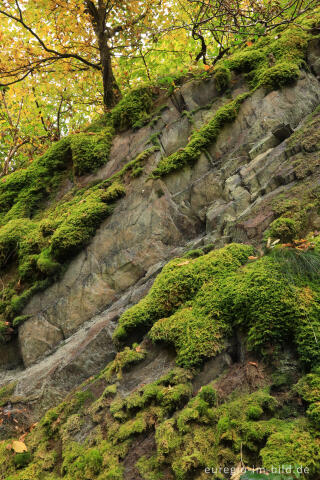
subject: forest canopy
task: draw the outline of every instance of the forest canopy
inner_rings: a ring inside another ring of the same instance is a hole
[[[47,148],[48,144],[82,128],[96,116],[115,106],[126,92],[142,85],[159,85],[166,89],[174,87],[176,78],[194,71],[205,72],[231,51],[242,45],[250,45],[260,37],[290,23],[294,23],[317,4],[316,0],[96,0],[0,0],[0,170],[1,176],[26,165]]]

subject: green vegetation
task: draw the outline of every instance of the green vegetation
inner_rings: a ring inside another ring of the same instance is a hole
[[[221,107],[209,122],[199,130],[193,133],[188,144],[185,148],[181,149],[169,156],[161,159],[157,167],[152,173],[152,178],[158,178],[178,170],[188,165],[193,165],[199,158],[203,150],[213,144],[217,139],[222,128],[235,120],[240,109],[241,105],[250,94],[246,93],[240,95],[234,100]]]
[[[214,76],[216,83],[216,87],[218,92],[221,93],[225,92],[230,86],[231,78],[231,71],[225,66],[222,65],[215,68],[214,72]]]
[[[86,132],[72,136],[70,141],[75,175],[80,176],[93,171],[99,168],[109,160],[109,155],[114,134],[113,128],[107,127],[96,134],[90,134]]]
[[[140,362],[146,357],[147,352],[137,344],[134,344],[132,348],[127,347],[122,351],[118,353],[113,361],[107,367],[101,374],[109,381],[115,373],[118,379],[122,378],[122,373],[127,367]]]
[[[297,236],[301,229],[301,227],[297,221],[291,218],[287,218],[282,216],[271,223],[268,229],[265,233],[265,238],[279,239],[283,243],[292,241],[297,238]]]
[[[15,389],[16,383],[11,383],[1,388],[0,389],[0,407],[1,407],[7,403],[12,395]]]
[[[194,296],[204,283],[213,277],[219,278],[225,276],[233,271],[238,269],[241,264],[245,263],[252,250],[250,246],[231,244],[220,250],[211,252],[207,256],[203,256],[191,261],[182,258],[177,258],[168,263],[157,278],[148,295],[136,305],[123,314],[119,321],[119,325],[115,332],[114,337],[117,340],[124,340],[134,329],[141,329],[141,334],[158,320],[172,314],[186,302],[194,297]]]
[[[148,117],[153,103],[153,97],[151,89],[148,87],[143,87],[132,91],[125,96],[112,111],[111,118],[112,123],[115,129],[122,131],[131,128],[140,128]]]
[[[8,332],[8,322],[14,322],[14,328],[27,319],[19,314],[34,294],[48,287],[64,270],[67,262],[82,248],[87,245],[104,219],[112,213],[114,203],[126,193],[124,183],[142,174],[145,162],[159,147],[152,147],[141,153],[110,178],[99,183],[82,189],[75,188],[71,190],[58,202],[54,202],[54,195],[62,181],[73,171],[77,174],[87,173],[90,164],[93,170],[100,165],[99,160],[106,162],[112,141],[113,130],[104,125],[110,121],[108,116],[101,121],[91,126],[86,133],[58,142],[42,157],[31,164],[27,169],[17,171],[4,178],[0,186],[0,262],[1,269],[10,269],[12,265],[16,265],[16,275],[2,293],[0,300],[0,334]],[[122,104],[124,109],[126,104],[124,98]],[[48,194],[51,201],[47,204]]]
[[[298,26],[291,26],[283,28],[278,28],[277,34],[275,40],[271,37],[261,38],[251,46],[236,52],[227,59],[220,62],[233,70],[240,73],[245,73],[253,89],[264,87],[268,90],[278,89],[291,84],[299,78],[300,74],[299,69],[305,65],[305,57],[309,40],[314,36],[308,28],[310,25],[310,20],[303,20],[304,31]]]
[[[319,308],[320,290],[319,280],[320,258],[317,253],[276,249],[269,255],[241,267],[252,253],[251,247],[231,244],[222,249],[191,260],[183,258],[171,261],[157,278],[148,295],[136,305],[123,314],[114,335],[115,339],[124,340],[134,331],[146,332],[152,326],[149,334],[152,340],[173,344],[177,353],[177,363],[183,367],[197,366],[203,359],[215,356],[224,346],[224,339],[228,337],[234,328],[240,328],[247,336],[247,345],[249,349],[264,353],[270,344],[283,345],[293,341],[297,348],[302,362],[307,365],[317,364],[320,360],[320,352],[314,337],[320,338]]]

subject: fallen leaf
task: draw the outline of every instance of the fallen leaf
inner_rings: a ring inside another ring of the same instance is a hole
[[[178,264],[176,265],[178,266],[182,266],[190,263],[190,261],[188,260],[185,261]]]
[[[20,441],[13,441],[12,444],[12,449],[17,453],[22,453],[28,451],[28,450],[24,442]]]

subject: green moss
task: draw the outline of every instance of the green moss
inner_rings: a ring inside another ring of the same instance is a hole
[[[178,170],[188,165],[193,165],[199,158],[203,150],[205,149],[217,140],[219,134],[223,127],[235,120],[242,104],[249,94],[242,94],[232,101],[218,109],[214,116],[208,123],[199,130],[193,133],[188,144],[185,148],[181,149],[169,156],[161,159],[157,167],[152,173],[152,178],[158,178]]]
[[[320,455],[319,451],[320,441],[318,438],[314,438],[311,433],[307,430],[302,422],[296,421],[297,422],[284,423],[273,433],[269,437],[265,447],[261,449],[260,453],[264,467],[271,469],[273,465],[290,465],[295,468],[297,468],[302,465],[309,469],[309,474],[313,475],[319,472],[320,464]]]
[[[319,430],[320,422],[320,371],[318,367],[313,374],[311,373],[302,378],[295,387],[295,391],[299,393],[304,400],[308,403],[307,415],[310,420],[315,427]]]
[[[214,76],[216,84],[217,92],[221,93],[225,92],[230,86],[231,77],[231,73],[230,69],[225,66],[221,65],[221,66],[216,67],[214,71]]]
[[[252,251],[252,248],[244,245],[239,245],[231,244],[220,250],[212,252],[205,256],[192,260],[177,258],[168,263],[157,278],[147,297],[123,314],[120,319],[118,328],[115,330],[114,339],[121,340],[126,338],[132,330],[139,329],[145,329],[149,327],[156,321],[171,314],[187,301],[193,297],[205,281],[209,280],[214,274],[218,278],[238,268],[241,264],[245,262]]]
[[[63,458],[62,471],[67,479],[90,480],[97,477],[100,472],[101,472],[103,461],[102,453],[96,448],[87,449],[83,446],[74,442],[70,442],[63,453]]]
[[[138,461],[136,464],[136,468],[137,468],[143,480],[161,480],[163,479],[165,474],[159,469],[159,466],[157,460],[155,456],[153,456],[149,458],[142,456]]]
[[[32,458],[30,452],[25,452],[21,453],[17,453],[13,458],[14,465],[18,468],[22,468],[26,466],[31,462]]]
[[[247,48],[243,50],[237,52],[233,54],[230,58],[226,60],[226,64],[230,69],[240,73],[247,73],[255,69],[259,64],[265,60],[265,54],[263,50],[255,47],[251,48]]]
[[[0,407],[4,405],[9,402],[10,399],[13,394],[15,389],[16,383],[9,383],[10,384],[6,385],[5,386],[0,388]]]
[[[49,248],[45,248],[47,249],[42,250],[40,254],[37,258],[36,264],[39,271],[47,276],[51,276],[56,274],[60,272],[61,268],[61,264],[60,264],[52,258]]]
[[[265,238],[279,239],[283,243],[292,241],[297,238],[298,233],[302,229],[298,222],[291,218],[281,217],[272,222],[268,230],[264,234]]]
[[[151,89],[147,87],[142,87],[132,91],[124,97],[112,111],[111,115],[113,124],[116,129],[121,131],[130,128],[138,128],[143,125],[144,121],[147,119],[152,107],[153,101]]]
[[[31,317],[30,315],[22,315],[14,318],[12,323],[13,327],[17,327],[21,325]]]
[[[48,195],[53,194],[57,189],[67,169],[70,168],[72,160],[71,155],[70,142],[68,138],[55,143],[42,157],[37,159],[27,168],[23,170],[19,170],[3,178],[0,187],[0,215],[1,223],[4,224],[15,218],[31,217],[40,209],[43,202],[47,199]]]
[[[70,142],[71,146],[74,169],[75,174],[79,176],[96,170],[108,161],[114,133],[113,127],[106,127],[96,134],[91,133],[81,133],[77,135],[73,135]]]
[[[122,351],[118,353],[113,361],[107,367],[102,373],[103,377],[109,381],[112,377],[112,376],[116,374],[118,379],[122,378],[123,369],[125,371],[128,367],[140,362],[146,357],[147,351],[135,344],[131,350],[128,346]]]
[[[13,295],[11,302],[10,310],[12,314],[16,314],[20,313],[27,304],[34,294],[44,290],[51,284],[50,278],[45,280],[35,282],[32,286],[26,290],[20,295]]]
[[[257,87],[264,87],[270,90],[276,90],[280,88],[291,84],[298,80],[300,73],[299,67],[294,63],[285,61],[277,63],[275,66],[258,71],[256,77]]]
[[[195,249],[187,252],[183,257],[184,258],[197,258],[203,255],[204,253],[202,249]]]
[[[50,253],[52,253],[53,257],[59,260],[64,260],[69,257],[89,243],[100,224],[111,212],[111,207],[102,201],[105,194],[102,190],[92,191],[88,190],[82,199],[72,201],[65,205],[67,212],[63,220],[52,236],[51,239]],[[68,215],[68,206],[71,207]]]

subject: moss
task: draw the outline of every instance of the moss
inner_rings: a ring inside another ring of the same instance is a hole
[[[61,271],[61,264],[54,260],[51,255],[49,248],[45,248],[47,249],[42,250],[36,261],[37,267],[39,271],[47,276],[50,276],[55,275]]]
[[[280,241],[284,243],[293,241],[297,236],[301,228],[298,222],[291,218],[281,217],[271,222],[269,229],[265,233],[265,238],[280,239]]]
[[[152,93],[149,87],[142,87],[132,91],[124,97],[112,111],[111,115],[113,124],[116,129],[121,131],[130,128],[138,128],[143,125],[143,121],[147,119],[153,103]]]
[[[195,249],[187,252],[183,257],[184,258],[197,258],[203,255],[204,253],[202,249]]]
[[[159,151],[159,147],[157,145],[145,150],[139,154],[131,161],[126,164],[120,171],[115,174],[105,183],[110,184],[110,182],[118,182],[124,180],[128,176],[134,178],[137,176],[139,176],[143,169],[145,163],[155,152]],[[137,173],[138,170],[138,175]]]
[[[62,139],[51,147],[43,156],[37,159],[26,169],[17,171],[3,178],[0,187],[0,213],[1,223],[4,224],[15,218],[30,217],[40,208],[43,201],[51,194],[55,192],[60,184],[64,174],[70,166],[72,161],[71,154],[70,143],[69,139]]]
[[[165,474],[164,473],[160,471],[157,460],[155,456],[153,456],[149,458],[142,456],[138,461],[136,464],[136,468],[137,468],[143,480],[159,480],[163,479]]]
[[[31,462],[32,458],[31,453],[29,452],[24,452],[22,453],[17,453],[13,458],[14,465],[18,468],[22,468],[26,466]]]
[[[13,394],[15,389],[16,383],[9,383],[8,385],[4,385],[6,386],[0,388],[0,407],[8,403],[10,399]]]
[[[114,339],[121,340],[126,338],[131,331],[138,328],[143,329],[151,326],[156,321],[171,314],[187,301],[193,297],[205,281],[206,281],[214,275],[218,276],[223,276],[237,268],[246,261],[252,250],[249,246],[231,244],[220,250],[212,252],[205,256],[193,260],[189,260],[177,258],[168,263],[157,278],[147,297],[141,301],[122,315],[119,321],[119,325],[114,334]]]
[[[64,260],[72,255],[88,244],[94,234],[102,221],[111,213],[111,208],[102,200],[105,194],[102,190],[92,191],[88,190],[78,203],[77,200],[69,202],[70,210],[52,236],[51,239],[50,253],[58,260]],[[68,204],[64,206],[69,207]]]
[[[157,278],[148,295],[136,305],[123,314],[114,335],[115,340],[124,340],[134,331],[142,334],[152,327],[148,334],[154,342],[159,341],[173,344],[177,353],[176,362],[186,368],[197,366],[205,359],[214,356],[224,348],[224,343],[235,327],[242,329],[247,334],[247,347],[265,355],[270,345],[284,345],[288,342],[295,342],[301,361],[307,365],[320,362],[320,353],[315,340],[320,338],[320,325],[319,320],[320,296],[319,283],[320,259],[316,253],[292,251],[293,255],[278,256],[274,250],[271,255],[263,257],[240,268],[252,253],[251,247],[232,244],[224,248],[191,260],[183,258],[171,261]]]
[[[294,421],[296,422],[284,423],[278,427],[277,431],[271,434],[268,439],[265,447],[261,449],[260,453],[263,464],[268,469],[275,465],[290,465],[296,469],[302,465],[307,466],[311,475],[319,472],[320,464],[320,455],[319,451],[320,441],[318,438],[314,438],[311,433],[307,430],[301,421]]]
[[[320,422],[320,371],[318,367],[313,374],[311,373],[302,378],[294,388],[297,393],[308,403],[307,415],[313,425],[319,430]]]
[[[256,77],[257,87],[264,87],[270,90],[276,90],[280,88],[291,84],[298,80],[300,73],[299,67],[294,63],[284,61],[278,63],[274,66],[258,71]]]
[[[11,304],[11,311],[14,313],[12,314],[16,314],[20,313],[27,304],[34,294],[44,290],[52,283],[49,279],[45,279],[47,280],[39,281],[35,282],[32,286],[26,290],[20,295],[16,295],[12,297]]]
[[[221,130],[229,123],[234,121],[239,111],[242,104],[249,94],[242,94],[232,101],[218,109],[214,116],[208,123],[199,130],[193,133],[188,144],[185,148],[181,149],[169,156],[161,159],[157,167],[152,173],[152,178],[159,178],[182,168],[188,165],[193,165],[199,158],[203,150],[216,141]]]
[[[230,69],[225,66],[221,65],[221,66],[216,67],[214,71],[214,77],[216,86],[218,93],[222,93],[226,91],[230,86],[231,77],[231,73]]]
[[[240,73],[247,73],[251,71],[256,68],[259,64],[265,60],[265,54],[263,50],[262,50],[255,47],[251,48],[247,48],[243,50],[237,52],[233,54],[230,58],[226,60],[226,63],[231,70],[234,70]]]
[[[12,323],[13,327],[17,327],[21,325],[31,317],[30,315],[22,315],[14,318]]]
[[[107,367],[102,373],[102,375],[106,380],[110,380],[115,373],[118,379],[122,378],[123,369],[125,371],[128,367],[140,362],[146,357],[147,351],[135,344],[132,349],[127,347],[122,351],[118,353],[113,361]]]
[[[103,462],[102,453],[96,448],[87,449],[83,446],[74,442],[70,442],[63,453],[63,458],[62,471],[67,479],[90,480],[98,476],[101,471]]]
[[[114,134],[114,131],[112,127],[106,127],[96,134],[82,133],[77,135],[73,135],[70,142],[71,146],[74,169],[75,174],[79,176],[92,172],[96,170],[108,161]]]

